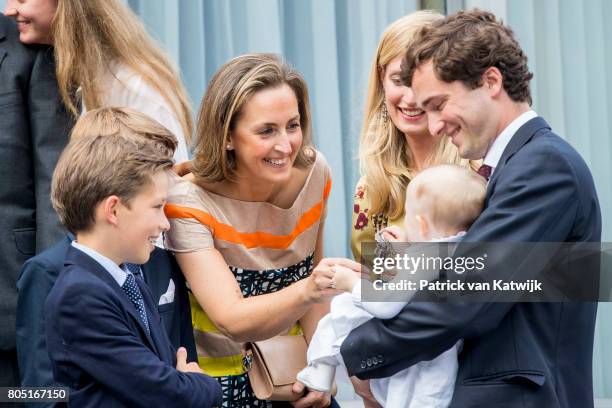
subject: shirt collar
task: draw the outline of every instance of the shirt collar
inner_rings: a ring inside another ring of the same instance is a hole
[[[483,164],[493,167],[491,175],[495,170],[504,151],[513,136],[518,130],[522,126],[530,120],[538,116],[536,112],[532,110],[528,110],[517,117],[498,135],[484,157]]]
[[[462,240],[464,235],[466,235],[466,231],[461,231],[456,234],[451,236],[449,236],[431,240],[428,242],[458,242]]]
[[[82,244],[77,243],[76,241],[72,241],[71,245],[77,249],[83,252],[92,258],[102,266],[114,279],[120,286],[124,286],[123,285],[127,277],[127,271],[118,266],[115,262],[96,251]]]

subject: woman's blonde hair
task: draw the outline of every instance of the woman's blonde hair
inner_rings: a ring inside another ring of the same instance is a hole
[[[195,135],[193,174],[206,182],[217,182],[225,180],[235,180],[236,166],[234,152],[225,148],[230,139],[231,133],[241,115],[243,109],[254,94],[265,89],[276,88],[285,84],[292,89],[297,100],[303,140],[293,166],[303,168],[313,163],[315,156],[312,144],[310,107],[307,86],[302,76],[296,71],[281,60],[278,55],[259,53],[239,56],[224,64],[215,74],[211,80],[201,103]]]
[[[160,93],[173,110],[182,128],[188,144],[193,128],[190,105],[186,92],[175,67],[147,33],[143,25],[139,19],[122,0],[58,0],[57,9],[52,25],[57,78],[60,94],[64,103],[71,113],[77,116],[81,114],[74,97],[74,92],[80,86],[82,99],[89,110],[101,107],[99,81],[110,69],[110,63],[117,62],[123,64],[142,76],[147,83]]]
[[[365,110],[365,117],[362,129],[359,147],[360,170],[366,181],[371,214],[383,213],[392,219],[403,215],[406,186],[415,174],[415,170],[410,150],[405,137],[382,111],[385,103],[385,97],[382,80],[385,68],[394,59],[404,54],[416,32],[425,26],[444,17],[436,12],[424,10],[412,13],[397,20],[387,27],[383,34],[372,63],[369,79]],[[427,160],[426,166],[443,163],[468,164],[461,160],[456,149],[447,138],[443,137]]]

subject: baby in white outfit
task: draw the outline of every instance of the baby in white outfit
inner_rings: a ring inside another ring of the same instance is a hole
[[[406,195],[404,229],[390,227],[383,230],[379,236],[383,241],[416,242],[457,242],[483,210],[487,182],[480,176],[467,168],[451,165],[437,165],[422,171],[408,185]],[[297,379],[309,388],[320,391],[329,391],[332,386],[337,365],[343,365],[340,353],[341,344],[352,330],[372,318],[389,319],[397,315],[409,301],[395,302],[366,302],[361,300],[361,279],[354,271],[337,265],[332,283],[335,288],[344,292],[333,299],[330,313],[320,320],[308,349],[308,366],[299,373]],[[432,360],[420,362],[397,373],[390,377],[370,380],[370,385],[375,398],[384,408],[410,408],[448,407],[452,398],[458,365],[457,359],[460,343],[451,348]]]

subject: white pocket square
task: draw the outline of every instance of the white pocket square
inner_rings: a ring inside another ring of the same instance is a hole
[[[170,279],[168,288],[166,292],[160,297],[158,305],[162,305],[172,303],[174,300],[175,291],[175,287],[174,283],[172,279]]]

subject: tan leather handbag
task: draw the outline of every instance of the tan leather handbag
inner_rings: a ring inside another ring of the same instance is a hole
[[[296,380],[296,374],[307,365],[306,353],[308,348],[303,335],[280,335],[266,340],[247,343],[245,356],[243,360],[244,369],[248,372],[250,383],[256,397],[261,400],[284,401],[294,401],[303,396],[292,392],[292,387]]]

